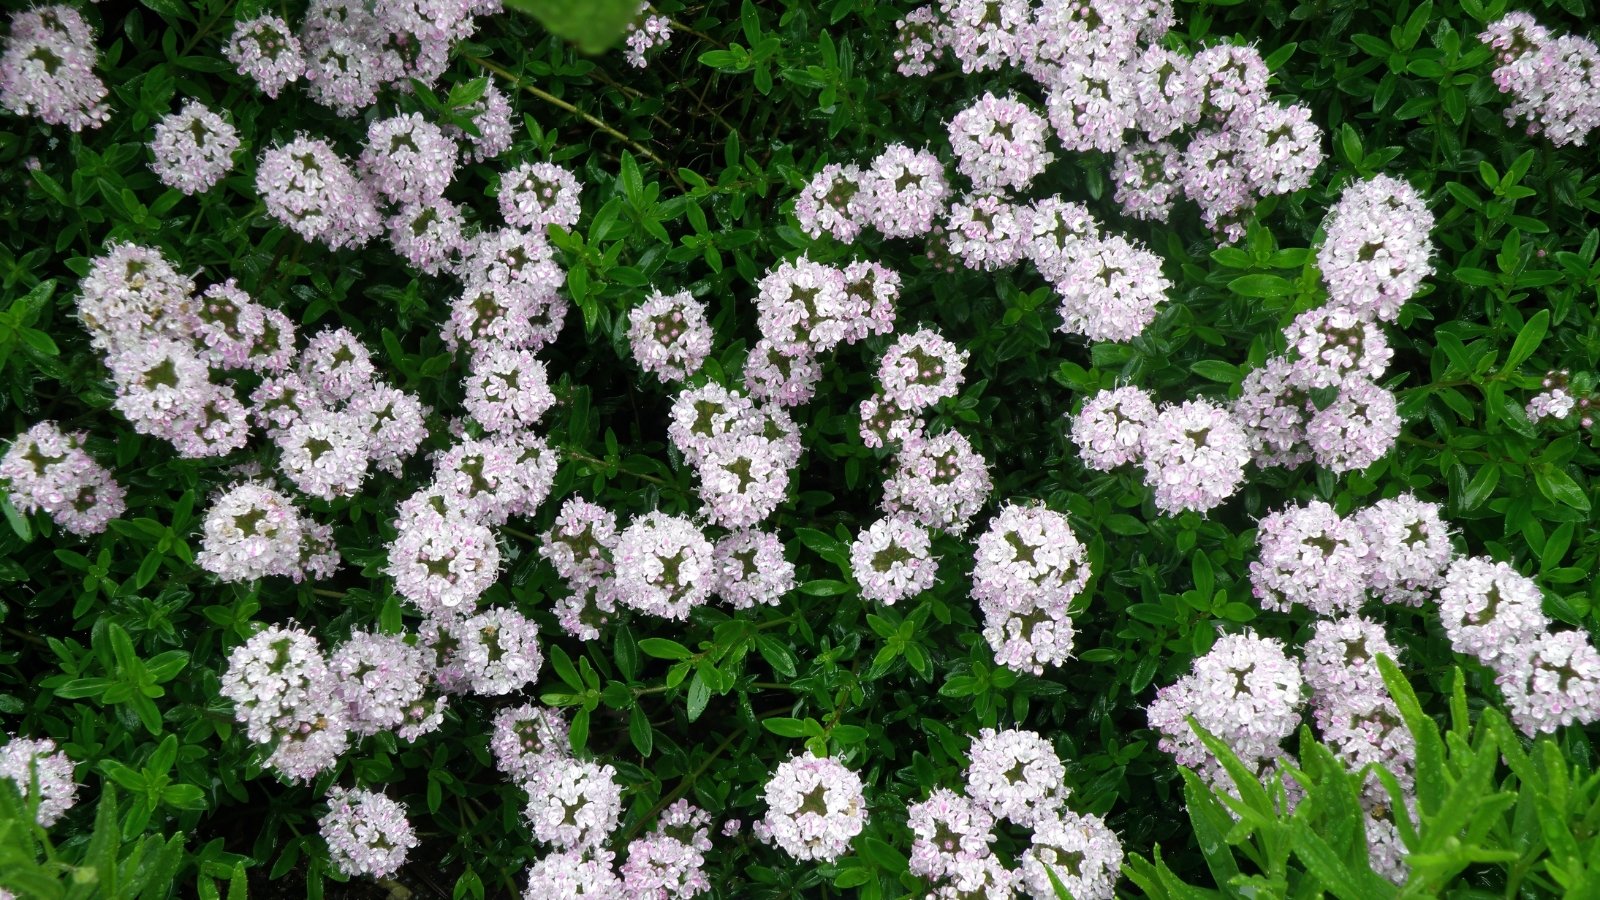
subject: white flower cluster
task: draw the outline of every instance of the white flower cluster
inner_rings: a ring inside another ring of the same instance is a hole
[[[1478,38],[1494,49],[1498,65],[1492,77],[1501,92],[1510,95],[1514,102],[1504,111],[1508,125],[1525,118],[1527,134],[1544,134],[1557,148],[1569,144],[1584,145],[1588,133],[1600,125],[1600,50],[1593,41],[1579,34],[1555,34],[1524,11],[1515,11],[1490,24]]]
[[[1128,463],[1140,464],[1158,510],[1170,515],[1188,510],[1206,512],[1230,498],[1243,483],[1250,454],[1247,431],[1233,413],[1209,400],[1198,399],[1157,407],[1148,393],[1132,387],[1101,391],[1087,399],[1072,424],[1071,434],[1087,466],[1105,471]]]
[[[288,577],[297,582],[309,577],[321,579],[331,577],[340,562],[330,527],[307,518],[288,497],[264,483],[243,481],[218,496],[204,517],[201,550],[195,557],[196,564],[226,582],[252,581],[271,575]]]
[[[7,735],[8,741],[0,750],[0,778],[11,782],[25,805],[36,805],[35,820],[40,827],[52,827],[75,803],[78,786],[73,777],[74,762],[49,738],[31,739]],[[33,793],[35,783],[38,791],[37,797]]]
[[[87,536],[103,532],[110,521],[122,515],[126,507],[125,492],[110,471],[95,461],[84,448],[84,434],[64,434],[54,421],[41,421],[16,437],[0,461],[0,478],[15,508],[24,514],[42,510],[62,527],[76,535]]]
[[[984,616],[983,634],[994,653],[995,662],[1019,671],[1040,675],[1046,666],[1059,666],[1072,656],[1074,629],[1069,613],[1070,602],[1085,588],[1091,574],[1087,554],[1064,515],[1039,505],[1009,505],[1003,508],[977,540],[971,592]]]
[[[64,125],[73,132],[97,128],[109,120],[108,89],[93,70],[99,60],[94,31],[79,11],[68,5],[53,5],[14,10],[10,17],[9,29],[0,58],[0,105],[16,115],[33,116],[50,125]]]
[[[851,842],[864,828],[868,816],[861,777],[838,760],[830,757],[820,758],[807,753],[789,758],[776,767],[763,788],[763,796],[768,808],[766,814],[754,827],[757,838],[774,844],[796,859],[832,862],[847,852]]]
[[[328,846],[329,858],[339,872],[347,876],[365,875],[380,878],[393,874],[404,862],[409,851],[420,843],[405,815],[405,807],[382,793],[333,787],[328,796],[329,811],[319,822],[320,831]]]
[[[1032,731],[983,729],[971,745],[963,792],[943,787],[934,788],[926,799],[908,807],[908,825],[914,836],[909,855],[911,872],[937,886],[931,897],[1011,897],[1019,893],[1035,900],[1052,900],[1057,896],[1049,874],[1053,873],[1076,899],[1111,900],[1124,856],[1120,840],[1099,816],[1080,814],[1064,805],[1070,793],[1065,783],[1065,766],[1049,741]],[[990,849],[997,821],[1008,821],[1033,831],[1029,846],[1018,855],[1016,869],[1008,869]]]

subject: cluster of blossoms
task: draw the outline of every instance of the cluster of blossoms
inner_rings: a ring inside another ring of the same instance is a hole
[[[1062,665],[1072,654],[1074,629],[1068,610],[1074,597],[1083,591],[1091,575],[1086,552],[1064,515],[1038,505],[1011,505],[1002,508],[976,542],[971,592],[984,616],[983,633],[998,663],[1020,671],[1041,675],[1045,667]]]
[[[628,336],[633,354],[641,369],[656,376],[662,383],[682,381],[698,371],[711,351],[713,334],[706,315],[706,305],[684,290],[669,296],[655,290],[642,304],[630,311]]]
[[[1082,815],[1066,807],[1065,766],[1049,741],[1032,731],[983,729],[972,743],[963,792],[943,787],[934,788],[926,799],[908,807],[908,824],[914,836],[909,856],[911,872],[937,886],[931,897],[1010,897],[1020,894],[1037,900],[1050,900],[1057,896],[1050,877],[1052,872],[1075,898],[1106,900],[1114,896],[1123,856],[1120,840],[1098,816]],[[1018,856],[1016,869],[1009,869],[990,851],[1000,821],[1033,830],[1029,846]]]
[[[98,60],[94,31],[79,11],[67,5],[52,5],[17,10],[11,14],[8,32],[0,58],[0,105],[17,115],[36,117],[49,125],[63,125],[75,132],[98,127],[109,120],[110,110],[105,101],[109,90],[93,70]]]
[[[775,768],[762,791],[768,808],[765,816],[753,825],[755,835],[764,842],[773,843],[796,859],[832,862],[847,852],[853,838],[861,832],[868,818],[861,777],[833,757],[817,757],[807,753],[786,759]]]
[[[1157,508],[1168,515],[1187,510],[1206,512],[1232,496],[1242,484],[1251,452],[1245,427],[1232,412],[1204,398],[1157,407],[1149,394],[1135,387],[1102,390],[1089,398],[1073,421],[1071,433],[1086,465],[1105,471],[1129,463],[1140,464]]]
[[[1016,98],[982,97],[951,122],[952,146],[977,190],[1022,189],[1030,178],[998,171],[1037,172],[1051,159],[1044,146],[1045,122],[1064,150],[1112,153],[1115,197],[1127,216],[1165,222],[1179,194],[1197,203],[1203,221],[1227,241],[1239,240],[1256,199],[1306,188],[1323,157],[1323,136],[1306,105],[1283,105],[1269,96],[1267,63],[1254,47],[1220,44],[1190,55],[1167,48],[1161,39],[1174,22],[1172,3],[1159,0],[1120,3],[1055,1],[1031,4],[1006,0],[941,0],[902,18],[896,59],[903,76],[931,75],[939,55],[948,49],[967,73],[1017,67],[1033,79],[1043,96],[1043,117]],[[981,163],[966,159],[976,137],[986,158]]]
[[[1389,603],[1417,606],[1438,592],[1455,554],[1437,504],[1422,502],[1410,494],[1381,500],[1349,517],[1340,517],[1330,505],[1320,501],[1285,508],[1262,518],[1258,528],[1259,559],[1250,565],[1253,592],[1265,610],[1284,611],[1300,605],[1325,618],[1357,613],[1371,594]]]
[[[41,421],[17,437],[0,460],[0,483],[4,484],[13,505],[22,513],[44,512],[59,525],[76,535],[86,536],[103,532],[110,521],[122,515],[126,507],[125,492],[109,470],[98,463],[84,450],[84,435],[63,433],[54,421]]]
[[[207,512],[202,527],[202,546],[194,562],[224,582],[252,581],[270,575],[289,577],[298,583],[308,576],[320,579],[331,577],[340,562],[330,527],[307,518],[286,495],[260,482],[245,482],[233,486],[218,496]]]
[[[649,2],[641,2],[636,19],[629,24],[625,38],[626,48],[625,57],[629,64],[637,68],[644,68],[648,66],[647,53],[658,48],[668,46],[672,37],[671,20],[667,17],[653,12]]]
[[[1513,721],[1530,736],[1575,723],[1587,725],[1600,719],[1600,656],[1584,631],[1550,631],[1551,622],[1542,610],[1543,596],[1536,583],[1507,564],[1482,557],[1457,559],[1449,568],[1439,595],[1439,614],[1446,633],[1457,652],[1473,656],[1493,670]]]
[[[320,832],[327,844],[330,860],[338,871],[347,876],[365,875],[380,878],[393,874],[404,862],[408,852],[418,846],[418,840],[405,814],[404,806],[383,793],[334,787],[328,794],[328,813],[319,820]]]
[[[35,739],[8,736],[8,741],[0,750],[0,779],[10,781],[26,805],[36,805],[35,820],[41,827],[50,828],[75,804],[78,785],[74,781],[72,761],[49,738]],[[38,789],[37,797],[32,794],[35,783]]]
[[[1510,95],[1513,102],[1504,113],[1508,125],[1525,118],[1527,134],[1543,134],[1557,147],[1569,144],[1584,145],[1588,133],[1600,125],[1600,49],[1587,37],[1573,34],[1555,35],[1526,12],[1516,11],[1490,24],[1478,38],[1494,49],[1497,65],[1492,77],[1501,92]]]
[[[498,768],[529,795],[525,813],[537,839],[554,849],[529,867],[526,900],[545,900],[553,897],[644,898],[648,900],[684,900],[709,890],[703,855],[710,850],[709,814],[681,800],[663,810],[654,831],[633,839],[626,848],[626,862],[614,868],[615,853],[606,847],[622,814],[621,791],[613,767],[576,758],[571,751],[568,727],[559,710],[526,704],[502,709],[495,717],[490,744]]]
[[[1589,373],[1583,373],[1574,378],[1569,369],[1548,372],[1541,382],[1542,390],[1529,400],[1525,410],[1528,420],[1536,423],[1546,419],[1561,421],[1572,419],[1582,428],[1591,429],[1595,426],[1594,406],[1600,399],[1596,394],[1594,376]]]
[[[1433,273],[1431,232],[1436,221],[1419,192],[1406,181],[1382,175],[1347,185],[1323,222],[1326,238],[1316,255],[1331,307],[1347,310],[1363,321],[1394,321],[1401,306],[1418,292],[1423,280]]]
[[[166,115],[154,125],[151,146],[154,159],[152,169],[163,183],[186,194],[201,193],[216,185],[234,166],[233,156],[242,146],[236,129],[220,115],[197,101],[187,100],[179,112]]]

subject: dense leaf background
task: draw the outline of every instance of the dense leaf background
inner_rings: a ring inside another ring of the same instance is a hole
[[[486,18],[433,95],[385,96],[376,109],[438,112],[474,77],[496,78],[520,114],[517,146],[499,162],[466,168],[449,194],[494,220],[494,172],[524,158],[572,166],[586,185],[582,223],[557,239],[577,309],[547,358],[562,403],[548,420],[551,442],[566,450],[555,494],[538,515],[500,530],[508,562],[485,602],[514,605],[543,622],[550,662],[533,692],[574,708],[590,752],[616,765],[626,786],[625,834],[647,827],[665,804],[684,796],[722,818],[756,819],[766,773],[810,738],[837,751],[866,781],[872,821],[838,865],[797,865],[745,836],[717,841],[714,896],[907,895],[905,805],[960,777],[968,735],[984,726],[1032,728],[1050,737],[1068,764],[1076,809],[1105,815],[1132,852],[1161,855],[1184,878],[1209,881],[1183,806],[1183,780],[1146,727],[1143,707],[1222,632],[1248,627],[1298,643],[1310,630],[1306,615],[1259,612],[1246,578],[1257,518],[1290,501],[1325,498],[1343,512],[1407,490],[1444,504],[1461,551],[1507,560],[1539,581],[1554,619],[1593,631],[1600,538],[1593,526],[1597,458],[1592,434],[1530,425],[1521,409],[1549,368],[1592,377],[1600,354],[1599,169],[1592,146],[1556,149],[1504,122],[1488,49],[1474,38],[1505,2],[1179,4],[1173,43],[1255,42],[1273,64],[1275,95],[1311,105],[1329,156],[1310,189],[1264,203],[1241,244],[1221,248],[1185,203],[1167,226],[1123,219],[1110,199],[1107,158],[1060,153],[1034,194],[1060,193],[1161,253],[1175,288],[1157,323],[1131,345],[1091,344],[1058,334],[1053,293],[1032,271],[940,274],[911,241],[810,242],[790,215],[793,195],[823,163],[868,160],[891,140],[948,153],[944,122],[983,91],[1037,93],[1019,74],[962,75],[949,63],[927,80],[893,74],[894,23],[911,5],[852,0],[663,2],[656,6],[680,24],[671,46],[638,71],[615,50],[591,56],[516,12]],[[422,896],[511,896],[537,850],[519,817],[522,795],[495,771],[486,743],[493,702],[455,703],[444,730],[412,746],[369,738],[313,786],[285,786],[267,773],[216,691],[226,655],[257,623],[298,621],[333,644],[358,627],[416,625],[381,573],[394,507],[429,475],[420,456],[352,501],[309,506],[334,527],[347,565],[325,584],[218,585],[192,563],[199,515],[255,449],[218,461],[181,460],[110,410],[111,387],[72,312],[77,280],[108,240],[154,243],[205,285],[228,277],[311,330],[340,323],[362,335],[387,376],[434,408],[432,449],[446,445],[445,417],[460,415],[462,369],[436,333],[453,282],[414,274],[380,244],[339,254],[300,240],[265,214],[251,177],[260,150],[306,130],[356,152],[366,123],[338,118],[292,89],[269,103],[218,54],[233,25],[261,3],[148,1],[91,6],[116,113],[108,126],[79,136],[8,115],[0,129],[0,406],[8,435],[47,417],[92,434],[91,449],[130,488],[130,512],[101,537],[83,542],[8,507],[0,538],[0,721],[9,732],[54,737],[77,762],[89,797],[107,780],[118,784],[123,835],[186,833],[179,893],[212,895],[238,865],[264,896],[331,878],[315,822],[328,783],[382,785],[408,803],[424,844],[398,879]],[[815,400],[796,411],[808,450],[791,497],[774,519],[803,585],[779,607],[736,613],[702,607],[686,625],[628,616],[589,644],[561,637],[547,608],[559,580],[533,550],[563,496],[579,492],[624,514],[697,511],[692,471],[665,441],[668,392],[629,359],[624,313],[650,290],[686,288],[709,303],[718,340],[708,374],[732,383],[754,338],[754,282],[774,263],[803,252],[824,263],[875,258],[904,274],[900,323],[931,323],[972,352],[966,387],[933,421],[962,431],[992,463],[993,501],[1034,497],[1067,514],[1089,548],[1095,575],[1077,605],[1077,660],[1038,679],[995,668],[967,594],[968,542],[940,537],[940,584],[917,601],[886,609],[857,597],[844,548],[875,515],[889,455],[861,446],[856,419],[885,339],[833,354]],[[1397,352],[1385,383],[1400,391],[1405,428],[1395,452],[1364,472],[1264,471],[1213,515],[1159,516],[1136,473],[1086,471],[1066,437],[1066,416],[1095,388],[1131,381],[1169,400],[1229,396],[1245,372],[1281,347],[1280,327],[1322,299],[1312,248],[1320,219],[1347,180],[1378,171],[1410,179],[1438,217],[1436,274],[1386,331]],[[246,143],[240,167],[221,187],[194,199],[164,189],[147,168],[149,126],[186,96],[229,111]],[[1431,611],[1388,607],[1382,615],[1426,711],[1443,715],[1455,658]],[[1593,25],[1589,0],[1532,7],[1545,24],[1570,31]],[[1464,697],[1474,707],[1498,702],[1488,672],[1467,664]],[[1591,769],[1590,734],[1570,729],[1558,742],[1569,764]],[[89,832],[94,803],[85,801],[56,837]],[[1462,883],[1504,891],[1493,870],[1479,867]],[[85,682],[100,677],[131,685],[111,700]]]

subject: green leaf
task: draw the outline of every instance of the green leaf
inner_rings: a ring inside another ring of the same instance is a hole
[[[653,637],[644,639],[638,642],[639,649],[648,656],[659,659],[676,660],[686,659],[694,655],[688,648],[675,641],[664,638]]]
[[[1513,371],[1533,354],[1545,337],[1551,316],[1550,310],[1542,309],[1527,321],[1519,332],[1502,368],[1502,371]]]
[[[637,14],[640,5],[634,0],[506,0],[505,6],[533,17],[552,33],[572,41],[585,53],[598,54],[618,43]]]
[[[1575,480],[1562,469],[1551,466],[1535,470],[1535,481],[1540,490],[1547,498],[1585,512],[1589,511],[1591,505],[1588,497]]]
[[[32,537],[31,528],[27,519],[12,504],[8,493],[0,490],[0,508],[13,531],[24,543],[30,542]]]
[[[653,746],[653,730],[648,717],[640,706],[635,705],[630,715],[629,728],[630,739],[642,757],[650,756]]]
[[[762,720],[762,725],[768,731],[779,736],[795,738],[806,736],[807,732],[805,725],[801,720],[795,718],[781,717],[770,717]]]
[[[1267,274],[1251,274],[1232,279],[1228,284],[1229,289],[1242,296],[1257,298],[1272,298],[1296,295],[1298,289],[1294,283],[1280,276]]]
[[[1221,383],[1230,384],[1240,380],[1238,368],[1231,364],[1217,360],[1201,360],[1192,364],[1190,368],[1193,373],[1209,380]]]
[[[836,580],[821,579],[807,582],[799,587],[800,592],[812,596],[835,596],[847,593],[851,590],[850,585],[842,581]]]
[[[690,722],[697,720],[707,706],[711,693],[711,689],[702,671],[697,670],[690,682],[687,694],[687,715]]]

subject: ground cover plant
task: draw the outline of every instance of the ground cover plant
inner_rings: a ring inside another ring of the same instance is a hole
[[[0,462],[0,897],[713,897],[1542,897],[1600,892],[1600,783],[1590,736],[1600,711],[1594,418],[1600,291],[1600,60],[1590,2],[1247,3],[1140,0],[718,0],[319,0],[286,2],[9,3],[0,65],[0,355],[6,447]]]

